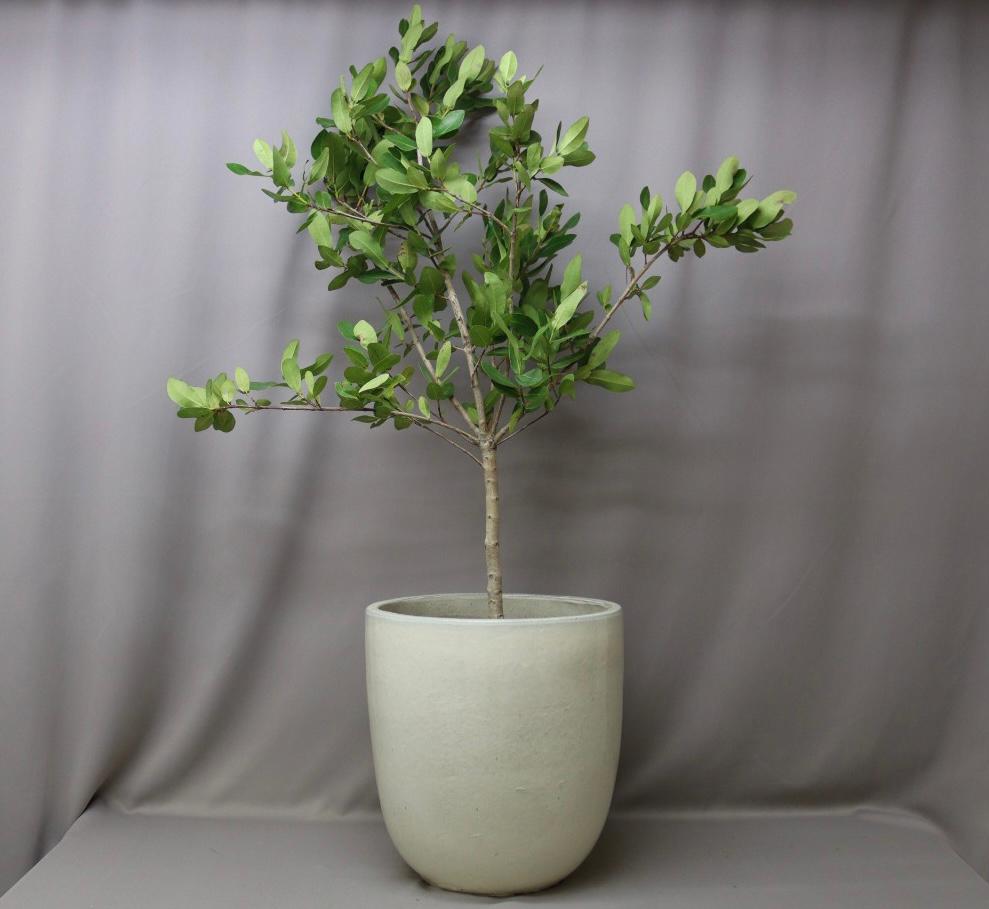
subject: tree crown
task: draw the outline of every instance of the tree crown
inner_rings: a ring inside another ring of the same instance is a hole
[[[259,139],[253,144],[260,170],[231,162],[230,171],[272,184],[261,191],[299,217],[317,252],[316,268],[333,272],[330,291],[354,281],[381,288],[380,311],[355,323],[339,322],[347,364],[328,396],[330,353],[302,362],[297,339],[283,348],[279,378],[256,382],[240,367],[196,386],[172,377],[166,387],[182,418],[194,419],[195,429],[233,430],[236,411],[288,410],[345,411],[371,427],[422,428],[439,435],[481,464],[477,451],[496,447],[551,412],[583,382],[615,393],[632,390],[634,380],[608,366],[621,335],[609,322],[621,306],[636,298],[648,320],[658,275],[647,274],[662,256],[674,262],[687,255],[703,256],[709,247],[752,253],[788,236],[793,225],[783,210],[796,196],[784,189],[762,198],[742,197],[749,176],[733,156],[699,181],[689,170],[678,177],[670,206],[659,193],[643,187],[637,205],[623,204],[611,240],[625,269],[625,286],[615,295],[609,285],[590,295],[579,254],[557,267],[558,256],[573,243],[580,213],[565,214],[560,171],[592,163],[586,115],[544,137],[535,127],[539,104],[530,91],[536,79],[519,74],[517,56],[509,50],[496,61],[452,35],[435,44],[438,23],[426,24],[418,4],[399,25],[400,41],[383,56],[341,78],[301,168],[295,142],[284,132],[278,146]],[[474,123],[489,118],[487,162],[473,171],[455,158],[459,140]],[[467,222],[480,223],[480,240],[468,264],[460,263],[448,245],[451,234]],[[267,397],[277,388],[283,400]]]

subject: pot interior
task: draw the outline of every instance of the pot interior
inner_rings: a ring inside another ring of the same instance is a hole
[[[376,608],[381,612],[413,617],[445,619],[489,619],[486,596],[482,594],[441,594],[392,600],[377,604]],[[559,619],[588,617],[617,611],[616,605],[607,602],[580,598],[514,594],[505,594],[504,599],[505,619]]]

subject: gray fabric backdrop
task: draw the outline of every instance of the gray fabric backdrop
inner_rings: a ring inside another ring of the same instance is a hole
[[[989,22],[985,4],[682,3],[427,4],[427,15],[494,52],[515,48],[525,72],[547,63],[540,81],[543,123],[589,114],[598,163],[571,176],[572,204],[584,212],[579,249],[597,285],[621,276],[607,239],[619,208],[647,182],[667,193],[683,168],[705,171],[733,152],[755,171],[757,189],[798,189],[795,239],[752,257],[723,253],[667,269],[652,323],[622,313],[622,366],[640,381],[635,395],[589,394],[503,451],[504,544],[508,589],[611,597],[627,607],[627,728],[615,806],[623,810],[868,803],[916,809],[944,825],[967,860],[989,873],[989,407],[989,258],[986,254]],[[250,159],[250,141],[285,127],[306,138],[343,66],[378,55],[405,5],[322,3],[5,3],[0,11],[0,117],[6,138],[0,244],[0,891],[58,838],[98,792],[127,808],[165,812],[330,815],[376,809],[363,700],[362,606],[386,595],[480,588],[481,480],[467,460],[424,434],[371,433],[344,418],[291,415],[251,418],[231,436],[194,436],[163,395],[168,373],[195,377],[240,363],[258,375],[271,369],[285,340],[300,335],[309,351],[338,346],[333,325],[374,302],[360,286],[330,297],[290,219],[222,163]]]

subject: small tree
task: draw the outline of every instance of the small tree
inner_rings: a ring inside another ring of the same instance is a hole
[[[534,126],[539,101],[529,96],[535,77],[517,76],[517,56],[508,50],[497,63],[451,34],[440,46],[430,46],[439,23],[425,24],[418,4],[399,24],[399,46],[359,70],[352,66],[331,96],[331,117],[317,117],[320,129],[298,174],[296,145],[286,132],[277,148],[258,138],[253,147],[262,171],[231,162],[229,170],[273,183],[262,192],[302,220],[319,253],[316,269],[337,269],[327,288],[335,291],[353,280],[380,287],[386,295],[377,318],[339,325],[348,364],[332,389],[338,403],[326,404],[330,353],[301,364],[297,339],[282,351],[280,381],[253,381],[243,368],[213,377],[199,387],[171,377],[166,387],[182,418],[194,419],[195,430],[232,431],[237,411],[299,410],[349,413],[370,426],[419,427],[454,446],[482,468],[485,494],[485,550],[489,615],[503,616],[496,450],[547,415],[585,383],[616,393],[633,390],[633,379],[608,367],[621,333],[608,325],[620,308],[634,297],[648,320],[658,275],[647,275],[660,258],[703,257],[708,247],[751,253],[789,235],[792,225],[782,210],[796,195],[783,189],[760,199],[739,197],[749,178],[734,156],[700,181],[688,170],[675,181],[675,209],[647,187],[640,192],[638,208],[626,203],[618,214],[618,231],[610,236],[625,269],[625,286],[614,296],[610,284],[590,297],[579,254],[555,273],[555,258],[574,241],[580,214],[564,215],[565,189],[555,177],[564,167],[583,167],[595,160],[586,140],[589,122],[585,115],[547,140]],[[488,130],[490,156],[477,173],[463,168],[454,155],[465,126],[493,113],[499,122]],[[464,269],[448,246],[451,234],[467,222],[480,223],[478,250]],[[275,388],[288,390],[286,399],[275,403],[263,394]]]

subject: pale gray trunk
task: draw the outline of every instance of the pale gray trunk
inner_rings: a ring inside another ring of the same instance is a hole
[[[485,494],[485,537],[484,541],[487,578],[487,597],[489,618],[504,618],[503,605],[502,572],[500,550],[500,525],[498,479],[495,447],[489,440],[481,445],[482,466],[484,474]]]

